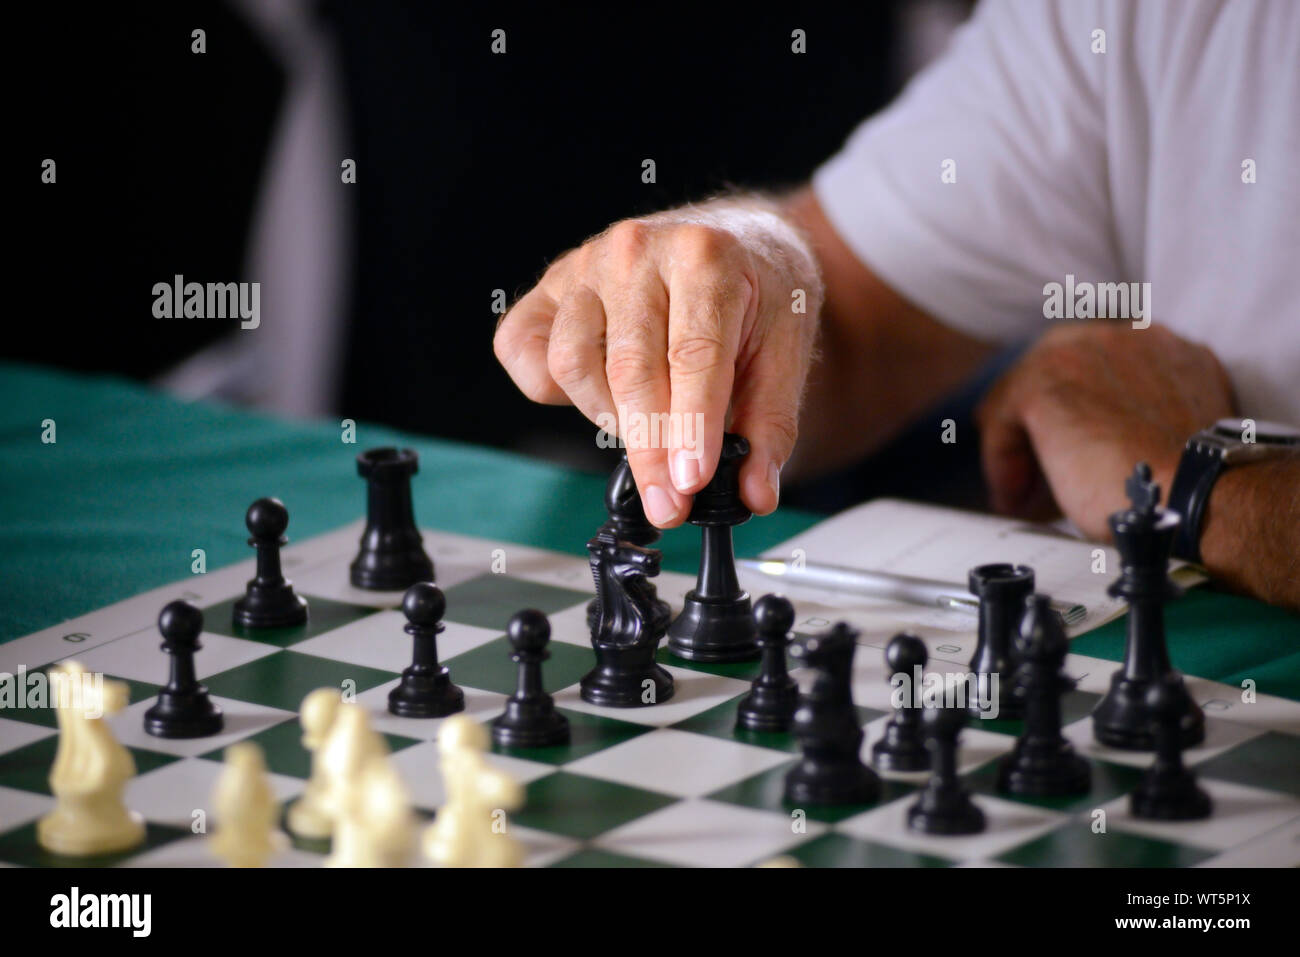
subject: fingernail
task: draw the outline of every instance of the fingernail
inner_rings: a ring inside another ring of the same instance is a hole
[[[774,460],[768,463],[767,474],[767,481],[775,496],[779,501],[780,485],[780,467]]]
[[[673,454],[670,461],[670,470],[675,488],[684,493],[691,493],[698,482],[701,475],[700,463],[697,454],[685,449],[680,449]]]
[[[677,509],[668,493],[657,485],[650,485],[644,491],[643,502],[647,517],[651,522],[657,525],[663,525],[673,520],[677,514]]]

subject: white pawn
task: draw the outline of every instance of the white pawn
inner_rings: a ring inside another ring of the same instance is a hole
[[[336,718],[342,697],[337,689],[323,688],[312,691],[305,697],[300,708],[300,720],[303,730],[302,744],[313,756],[311,774],[302,794],[289,810],[286,823],[289,830],[294,834],[307,839],[323,840],[331,836],[333,823],[323,804],[327,787],[321,755],[321,749]]]
[[[128,811],[123,801],[124,788],[136,771],[132,756],[116,739],[104,718],[123,709],[128,701],[127,685],[119,681],[104,681],[101,675],[90,675],[80,663],[70,662],[50,670],[51,693],[61,733],[49,780],[56,803],[54,809],[36,824],[39,845],[59,855],[90,856],[125,850],[142,842],[146,833],[141,815]]]
[[[346,805],[338,816],[334,832],[332,852],[324,863],[328,867],[407,867],[414,853],[416,833],[409,792],[387,759],[376,755],[367,762],[346,794]]]
[[[264,867],[272,855],[286,846],[285,836],[276,829],[278,805],[271,787],[262,750],[255,742],[243,742],[230,746],[225,753],[225,765],[214,790],[213,805],[216,816],[216,829],[211,842],[212,852],[232,867]]]
[[[437,865],[452,867],[517,867],[523,859],[522,847],[506,831],[505,812],[522,806],[523,790],[515,780],[486,763],[485,754],[488,744],[488,732],[481,726],[462,714],[445,720],[439,735],[442,777],[447,799],[423,837],[424,853]]]

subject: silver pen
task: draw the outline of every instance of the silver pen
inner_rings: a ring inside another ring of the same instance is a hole
[[[772,559],[737,559],[737,566],[795,584],[944,609],[978,613],[979,599],[959,584],[916,577],[807,562],[794,562]],[[1082,604],[1054,601],[1050,603],[1068,626],[1084,621],[1088,610]]]

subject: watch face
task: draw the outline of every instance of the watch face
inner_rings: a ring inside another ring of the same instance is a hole
[[[1224,418],[1215,423],[1214,432],[1221,437],[1242,442],[1253,432],[1253,441],[1271,445],[1300,446],[1300,429],[1287,424],[1262,420],[1231,418]]]

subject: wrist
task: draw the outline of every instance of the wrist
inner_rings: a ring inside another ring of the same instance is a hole
[[[1197,433],[1189,439],[1181,456],[1166,503],[1183,517],[1172,549],[1175,557],[1207,564],[1202,543],[1205,534],[1210,501],[1228,476],[1248,466],[1256,466],[1280,459],[1292,460],[1291,469],[1300,447],[1300,431],[1290,426],[1247,419],[1221,419],[1212,426]],[[1218,495],[1218,511],[1222,512],[1224,501],[1232,503],[1237,493],[1248,498],[1248,492],[1236,493],[1232,490],[1259,480],[1268,470],[1250,469],[1247,478],[1236,477],[1227,483],[1226,490]],[[1225,529],[1221,532],[1239,538],[1239,529]],[[1258,507],[1258,501],[1246,501],[1242,507]],[[1244,517],[1234,515],[1233,522]]]
[[[1294,530],[1300,527],[1300,454],[1248,463],[1223,471],[1207,500],[1201,530],[1201,551],[1204,565],[1218,578],[1232,579],[1241,577],[1241,566],[1244,553],[1264,550],[1262,541],[1257,541],[1253,550],[1249,539],[1271,525]]]

